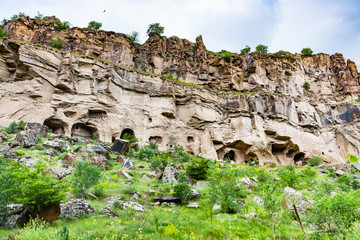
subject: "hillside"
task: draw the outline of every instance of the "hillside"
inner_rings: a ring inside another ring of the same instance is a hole
[[[55,16],[36,19],[23,16],[6,22],[2,27],[10,36],[0,40],[0,239],[269,239],[359,239],[360,222],[359,107],[360,95],[359,74],[355,64],[338,53],[331,55],[321,53],[309,56],[280,51],[276,53],[231,53],[224,50],[218,53],[208,51],[200,35],[194,43],[174,36],[168,38],[153,33],[144,44],[135,43],[125,34],[75,27],[59,31],[59,21]]]

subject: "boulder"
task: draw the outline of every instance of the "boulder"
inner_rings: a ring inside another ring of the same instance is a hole
[[[284,190],[284,200],[283,204],[289,209],[293,210],[293,205],[294,203],[296,207],[298,212],[302,212],[308,210],[313,205],[307,200],[308,199],[299,192],[294,189],[289,187],[286,187]]]
[[[0,143],[8,141],[7,140],[7,133],[3,131],[4,132],[0,132]]]
[[[343,169],[339,169],[335,171],[336,176],[341,176],[345,174],[345,171],[341,170]]]
[[[199,203],[190,203],[186,206],[189,208],[197,208],[195,209],[199,208]]]
[[[20,164],[25,165],[30,168],[33,167],[35,167],[36,163],[38,160],[35,159],[29,156],[25,156],[27,157],[23,157],[17,160]]]
[[[71,219],[78,218],[81,216],[86,216],[91,213],[94,212],[94,208],[89,204],[82,199],[72,199],[68,202],[60,205],[61,211],[61,212],[60,216],[65,219]]]
[[[257,179],[255,178],[243,177],[243,178],[239,180],[238,184],[242,184],[243,185],[250,189],[251,189],[255,187],[257,183]]]
[[[139,212],[143,212],[147,211],[146,207],[135,201],[130,201],[128,202],[124,201],[120,201],[120,202],[122,209],[125,209],[130,208],[135,210]]]
[[[13,148],[20,146],[20,142],[16,141],[12,141],[14,142],[9,143],[9,145],[12,149]]]
[[[179,174],[179,170],[178,170],[172,166],[171,165],[167,165],[164,170],[164,171],[162,175],[162,179],[163,183],[177,183],[177,179]]]
[[[15,140],[21,143],[20,144],[20,145],[25,148],[28,148],[36,144],[37,144],[38,140],[37,135],[34,130],[24,130],[26,131],[22,131],[18,133],[17,134]]]
[[[79,150],[82,152],[94,152],[100,154],[108,154],[108,152],[104,147],[97,145],[91,145],[83,147]]]
[[[77,162],[82,160],[83,158],[83,156],[81,155],[79,155],[71,153],[67,153],[64,158],[63,161],[66,165],[72,165]],[[55,153],[56,155],[56,150]],[[54,151],[53,149],[52,151]]]
[[[106,198],[105,197],[105,201],[107,201],[107,205],[105,205],[109,208],[112,208],[114,206],[115,202],[122,200],[124,198],[120,195],[112,195],[114,196],[110,196]]]
[[[117,173],[119,176],[123,177],[128,180],[131,180],[132,178],[132,176],[128,174],[129,173],[125,171],[121,171]]]
[[[142,195],[144,199],[147,199],[152,196],[158,195],[160,192],[156,190],[150,189],[146,190],[145,190]]]
[[[119,215],[115,212],[111,210],[108,206],[106,206],[102,208],[101,211],[106,214],[110,217],[112,218],[119,217]]]
[[[359,171],[360,173],[360,164],[357,164],[353,163],[352,162],[351,167],[357,171]]]
[[[160,168],[156,168],[156,170],[150,174],[152,175],[150,176],[153,176],[153,178],[158,179],[160,179],[163,173],[163,172]]]
[[[57,165],[49,169],[48,170],[53,173],[56,177],[58,179],[62,179],[66,177],[71,174],[71,173],[75,171],[75,168],[67,168]]]
[[[8,204],[4,209],[4,210],[0,212],[0,224],[2,223],[5,228],[13,228],[17,227],[17,221],[21,218],[23,214],[24,208],[22,204]]]
[[[198,190],[196,189],[191,189],[192,196],[192,200],[195,201],[201,198],[201,196]]]
[[[134,165],[131,159],[125,159],[127,158],[124,159],[123,168],[128,169],[133,169],[134,167]]]
[[[173,194],[167,194],[165,195],[159,195],[154,197],[153,200],[155,202],[159,202],[161,204],[165,202],[168,203],[172,203],[177,204],[181,202],[179,198],[178,198]]]
[[[44,138],[47,137],[48,130],[49,130],[48,126],[40,124],[41,123],[35,122],[28,122],[26,125],[25,129],[27,130],[31,130],[35,132],[37,134],[41,134]]]
[[[58,150],[62,149],[61,148],[60,146],[60,142],[56,141],[46,141],[44,142],[43,142],[42,146],[46,148],[52,148]]]
[[[129,150],[130,142],[126,140],[122,139],[115,139],[114,143],[111,149],[111,150],[115,152],[119,152],[121,155],[125,155],[128,151]]]

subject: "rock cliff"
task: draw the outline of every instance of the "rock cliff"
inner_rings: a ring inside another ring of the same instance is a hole
[[[67,135],[82,135],[91,137],[96,132],[102,140],[110,142],[126,133],[136,136],[141,144],[155,141],[162,151],[175,145],[183,145],[188,152],[220,160],[227,157],[237,162],[245,162],[257,156],[261,164],[274,162],[278,164],[301,163],[314,156],[320,156],[327,162],[344,162],[347,154],[359,154],[359,120],[360,114],[356,100],[360,89],[358,72],[355,63],[350,60],[346,62],[341,54],[328,55],[323,53],[308,57],[281,51],[273,54],[261,53],[222,55],[207,50],[200,35],[194,44],[184,38],[151,36],[143,45],[133,43],[123,34],[88,29],[72,28],[66,31],[57,32],[52,16],[39,20],[22,17],[15,21],[8,21],[3,28],[9,32],[10,39],[0,40],[0,126],[6,126],[13,120],[37,121],[45,124],[55,132]],[[51,39],[64,39],[64,46],[62,50],[51,48]],[[305,81],[311,85],[309,91],[303,88]]]

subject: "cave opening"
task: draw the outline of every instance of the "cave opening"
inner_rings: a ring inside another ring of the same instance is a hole
[[[229,159],[231,161],[235,161],[235,152],[232,150],[231,150],[224,155],[224,160],[227,159]]]
[[[65,135],[65,129],[69,128],[68,127],[68,125],[63,121],[59,119],[55,118],[49,118],[45,120],[43,124],[51,129],[52,133],[57,134]]]

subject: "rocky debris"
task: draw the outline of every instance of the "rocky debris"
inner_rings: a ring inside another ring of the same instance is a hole
[[[293,204],[295,204],[298,212],[302,212],[308,210],[313,205],[307,200],[308,199],[299,192],[294,189],[289,187],[286,187],[284,190],[284,205],[289,209],[293,210]]]
[[[177,183],[177,179],[179,174],[179,170],[178,170],[172,166],[171,165],[167,165],[164,170],[164,171],[162,175],[162,179],[163,183]]]
[[[108,154],[108,152],[104,147],[97,145],[90,145],[83,147],[79,150],[82,152],[94,152],[100,154]]]
[[[110,217],[112,218],[119,217],[119,216],[116,212],[112,211],[109,207],[106,206],[102,208],[101,211],[106,214]]]
[[[126,179],[131,180],[132,178],[131,174],[130,176],[128,172],[125,171],[121,171],[117,173],[118,175],[125,178]]]
[[[200,207],[199,204],[200,203],[190,203],[186,206],[189,208],[196,208],[196,209]]]
[[[25,129],[27,130],[31,130],[35,132],[35,134],[41,134],[45,139],[47,136],[48,130],[49,130],[48,126],[40,124],[41,123],[35,122],[28,122],[26,125]]]
[[[113,146],[111,147],[111,151],[117,152],[121,154],[121,155],[125,155],[128,151],[129,150],[130,142],[126,140],[122,139],[115,139]]]
[[[181,202],[179,198],[178,198],[173,194],[167,194],[165,195],[159,195],[154,197],[153,200],[155,202],[159,202],[161,206],[164,203],[168,203],[179,204]]]
[[[201,198],[201,196],[198,190],[196,189],[191,189],[192,197],[191,201],[192,200],[195,201]]]
[[[146,190],[145,190],[142,195],[144,199],[148,199],[148,198],[159,194],[160,192],[156,190],[150,189]]]
[[[133,169],[134,167],[133,161],[130,159],[125,159],[127,158],[124,159],[123,168],[128,169]]]
[[[17,134],[15,140],[19,142],[20,142],[21,147],[28,148],[36,144],[37,144],[38,140],[37,135],[34,130],[25,130],[18,133]]]
[[[21,218],[23,214],[24,208],[22,204],[8,204],[2,212],[0,212],[0,223],[3,223],[3,226],[6,228],[13,228],[17,227],[17,221]]]
[[[258,205],[263,205],[264,204],[264,200],[261,198],[257,196],[256,195],[253,199],[254,203]]]
[[[110,196],[106,198],[105,197],[105,201],[107,201],[107,205],[105,205],[109,208],[112,208],[114,206],[115,202],[122,200],[124,198],[120,195],[112,195],[114,196]]]
[[[13,148],[20,146],[20,142],[16,141],[11,141],[13,142],[9,143],[9,145],[12,149]]]
[[[250,189],[254,188],[256,186],[257,182],[257,178],[253,177],[249,178],[250,177],[243,177],[243,178],[239,180],[238,184],[241,184],[245,186]]]
[[[94,153],[96,154],[88,155],[86,159],[86,160],[90,162],[93,165],[98,167],[102,169],[105,169],[108,164],[108,157],[104,155]]]
[[[35,159],[29,156],[24,156],[26,157],[23,157],[17,160],[20,164],[25,165],[30,168],[35,167],[36,163],[38,160]]]
[[[130,208],[135,210],[139,212],[143,212],[147,211],[146,207],[135,201],[130,201],[128,202],[124,201],[120,201],[120,205],[124,210],[128,208]]]
[[[153,178],[158,179],[160,179],[162,176],[163,172],[160,168],[156,168],[156,170],[150,174]]]
[[[59,215],[63,218],[68,219],[80,218],[79,217],[84,215],[85,216],[93,212],[94,212],[94,208],[89,204],[82,199],[72,199],[68,202],[60,205],[61,211],[61,215]]]
[[[352,162],[351,167],[357,171],[359,171],[360,173],[360,164],[357,164],[353,163]]]
[[[55,166],[48,169],[48,171],[49,171],[55,175],[57,179],[62,179],[66,177],[71,174],[71,173],[75,171],[75,168],[68,168],[62,167],[58,165]]]
[[[46,150],[46,155],[48,155],[53,156],[57,154],[57,151],[55,150]]]
[[[140,180],[140,182],[151,182],[152,179],[148,177],[145,175],[144,174]]]
[[[5,151],[3,151],[4,155],[5,160],[6,159],[9,159],[18,160],[19,158],[17,154],[15,154],[15,152],[11,150],[10,151],[10,147],[9,150]],[[5,145],[8,147],[10,146]]]
[[[0,143],[8,141],[7,140],[7,133],[5,132],[0,132]]]
[[[64,158],[63,161],[65,164],[69,166],[72,165],[77,162],[82,160],[83,158],[83,156],[82,155],[78,155],[71,153],[67,153]],[[56,155],[56,150],[55,153]],[[53,149],[52,151],[54,151]],[[51,155],[50,153],[49,155]]]

